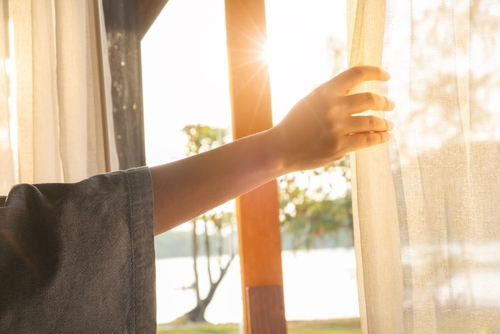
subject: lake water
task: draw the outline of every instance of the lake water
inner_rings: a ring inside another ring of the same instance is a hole
[[[339,248],[296,252],[286,251],[282,252],[285,300],[285,310],[287,320],[310,320],[359,317],[355,264],[354,249]],[[156,261],[157,283],[157,323],[167,323],[186,313],[194,307],[196,298],[194,289],[185,288],[194,283],[193,264],[192,258],[188,257],[183,258],[161,259]],[[218,288],[213,299],[206,312],[206,320],[213,323],[238,323],[242,321],[242,309],[239,258],[236,257]],[[206,295],[208,288],[208,278],[205,258],[200,258],[198,263],[202,298]],[[212,270],[217,276],[217,265],[214,261]]]

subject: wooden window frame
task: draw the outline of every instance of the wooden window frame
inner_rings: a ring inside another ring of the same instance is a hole
[[[236,210],[238,225],[244,321],[245,334],[287,334],[287,329],[284,308],[283,283],[281,256],[281,237],[279,219],[279,208],[277,182],[274,180],[236,199]],[[272,115],[269,72],[267,63],[263,56],[267,37],[265,7],[265,0],[225,0],[225,10],[229,75],[233,136],[236,139],[269,129],[272,125]],[[135,60],[140,62],[140,41],[169,0],[142,0],[127,10],[131,15],[135,12],[135,41],[138,54]],[[135,3],[131,0],[103,0],[109,2]],[[142,131],[142,137],[134,140],[141,140],[144,148],[144,137]],[[140,111],[142,120],[142,96]],[[142,95],[142,81],[140,91]]]

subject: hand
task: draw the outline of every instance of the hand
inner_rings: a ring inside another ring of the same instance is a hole
[[[317,88],[296,104],[282,122],[269,130],[237,140],[207,152],[151,168],[151,174],[153,182],[155,217],[155,233],[159,234],[193,218],[233,198],[241,195],[275,178],[292,171],[310,169],[320,167],[342,157],[349,152],[385,142],[389,139],[389,132],[393,125],[383,119],[372,116],[352,116],[367,110],[390,110],[394,108],[394,103],[386,98],[372,93],[363,93],[348,95],[349,91],[363,81],[372,80],[387,81],[390,75],[376,67],[364,66],[350,69]]]
[[[368,92],[349,95],[349,91],[362,82],[372,80],[386,81],[391,77],[388,73],[377,67],[371,66],[359,66],[347,70],[314,90],[296,104],[282,121],[271,130],[278,140],[282,141],[280,145],[284,158],[284,164],[291,171],[318,168],[343,157],[350,152],[386,142],[393,136],[388,131],[392,130],[393,123],[375,116],[352,116],[368,110],[390,111],[394,109],[396,103],[383,96]]]

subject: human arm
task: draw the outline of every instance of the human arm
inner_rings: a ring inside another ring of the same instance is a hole
[[[362,66],[347,70],[314,90],[295,105],[281,122],[269,130],[243,138],[213,150],[181,160],[151,168],[154,196],[155,234],[162,233],[258,186],[289,172],[320,167],[341,158],[350,152],[386,142],[390,139],[390,131],[393,126],[389,121],[373,116],[352,116],[367,110],[392,110],[395,104],[385,97],[370,93],[362,93],[349,95],[349,91],[363,81],[375,80],[384,81],[389,80],[389,74],[376,67]]]

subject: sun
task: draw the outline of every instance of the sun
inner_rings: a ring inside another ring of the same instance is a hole
[[[269,34],[266,45],[263,51],[263,56],[271,67],[274,69],[289,69],[293,68],[294,63],[296,63],[296,59],[300,52],[297,45],[293,40],[290,35],[281,34],[280,32],[273,34]]]

